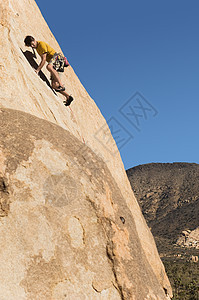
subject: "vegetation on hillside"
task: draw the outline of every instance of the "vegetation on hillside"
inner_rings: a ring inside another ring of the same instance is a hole
[[[190,243],[185,243],[188,237],[184,232],[191,232],[199,227],[199,164],[181,163],[150,163],[152,164],[141,165],[127,170],[127,174],[133,190],[147,222],[155,239],[158,250],[163,262],[172,287],[174,296],[172,300],[199,300],[199,262],[190,261],[190,259],[199,257],[199,250],[197,246],[198,240],[198,236],[194,237],[194,246]],[[182,244],[178,244],[178,238],[182,238]]]
[[[165,268],[171,284],[172,286],[174,296],[171,300],[199,300],[199,270],[198,263],[187,262],[181,261],[165,261],[164,264]]]

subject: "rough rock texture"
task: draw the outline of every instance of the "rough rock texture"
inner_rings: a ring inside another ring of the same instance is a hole
[[[73,94],[75,100],[69,108],[64,107],[60,96],[55,95],[48,85],[49,75],[46,70],[39,79],[31,67],[39,62],[23,44],[24,37],[28,34],[35,36],[37,40],[46,40],[57,52],[61,50],[33,0],[1,0],[0,15],[0,37],[2,41],[0,51],[1,88],[0,97],[0,257],[1,270],[0,275],[0,300],[32,299],[36,300],[49,299],[132,299],[136,300],[153,299],[166,299],[165,290],[172,296],[171,288],[158,254],[152,235],[148,228],[133,194],[118,151],[107,125],[98,108],[82,86],[71,67],[66,69],[63,80],[68,91]]]
[[[182,232],[180,236],[177,240],[176,244],[182,246],[180,247],[192,248],[199,249],[199,227],[195,228],[197,229],[190,231],[192,230],[187,230]]]

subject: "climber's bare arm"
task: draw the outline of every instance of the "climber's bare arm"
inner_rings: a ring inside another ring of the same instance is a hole
[[[43,53],[45,54],[41,55],[41,61],[38,67],[38,68],[34,71],[38,74],[45,64],[46,60],[47,53]]]

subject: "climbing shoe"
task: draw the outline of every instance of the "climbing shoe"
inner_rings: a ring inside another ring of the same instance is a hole
[[[71,96],[69,96],[68,99],[63,102],[65,106],[69,106],[73,100],[73,97]]]
[[[65,87],[60,86],[54,90],[56,91],[57,92],[65,91]]]

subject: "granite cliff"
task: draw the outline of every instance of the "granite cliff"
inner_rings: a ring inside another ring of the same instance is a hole
[[[127,177],[116,144],[106,123],[95,103],[87,93],[75,74],[71,66],[66,69],[63,80],[68,91],[74,96],[75,100],[69,108],[64,107],[60,96],[55,94],[49,86],[49,74],[43,67],[41,78],[31,69],[40,62],[30,50],[24,47],[23,40],[26,35],[31,34],[38,40],[47,41],[57,52],[61,50],[40,12],[34,0],[0,0],[0,35],[1,39],[0,60],[1,89],[0,96],[0,257],[1,270],[0,275],[0,300],[32,299],[36,300],[87,299],[131,299],[138,300],[153,299],[160,300],[169,299],[172,294],[170,284],[158,254],[152,234],[146,224]]]

